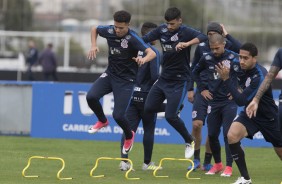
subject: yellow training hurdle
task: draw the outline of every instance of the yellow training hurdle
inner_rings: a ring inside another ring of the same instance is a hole
[[[25,172],[29,167],[31,163],[31,160],[34,159],[42,159],[53,160],[57,160],[61,161],[62,165],[61,169],[57,172],[57,178],[60,180],[68,180],[72,179],[71,177],[67,178],[62,178],[60,175],[63,170],[65,167],[65,163],[63,159],[58,157],[50,157],[36,156],[32,156],[28,159],[28,163],[27,165],[22,171],[22,176],[28,178],[37,178],[40,176],[36,175],[26,175]]]
[[[98,178],[105,177],[105,175],[93,175],[93,173],[96,169],[98,166],[99,161],[102,160],[120,160],[120,161],[124,160],[128,161],[131,165],[129,170],[127,172],[126,170],[125,178],[129,180],[137,180],[141,178],[132,178],[128,177],[129,173],[133,170],[133,162],[129,159],[123,158],[119,158],[103,157],[99,157],[96,161],[96,162],[93,168],[91,169],[90,174],[91,177]]]
[[[191,163],[192,164],[192,168],[189,170],[188,171],[186,174],[186,178],[189,179],[201,179],[199,178],[190,178],[189,175],[193,170],[194,168],[194,163],[193,161],[189,159],[185,159],[171,158],[162,158],[160,161],[158,168],[155,170],[154,169],[153,175],[156,177],[170,177],[168,176],[163,176],[157,175],[157,171],[161,168],[163,161],[167,160],[172,161],[186,161]]]

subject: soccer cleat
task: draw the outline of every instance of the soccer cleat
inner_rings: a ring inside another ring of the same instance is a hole
[[[238,177],[238,179],[236,180],[237,181],[231,184],[251,184],[252,183],[251,179],[247,180],[243,178],[245,177]]]
[[[119,167],[121,171],[128,171],[130,169],[131,165],[129,162],[121,161]],[[133,170],[134,172],[134,169]]]
[[[130,139],[126,139],[125,138],[123,147],[122,152],[124,154],[128,154],[128,152],[130,152],[133,146],[135,134],[133,130],[132,132],[132,138]]]
[[[228,166],[226,166],[223,172],[220,176],[226,177],[230,177],[232,174],[232,167]]]
[[[208,171],[214,166],[211,164],[203,164],[203,166],[201,168],[202,171]]]
[[[88,133],[92,133],[91,134],[95,133],[102,128],[108,126],[109,123],[108,120],[104,123],[103,123],[99,121],[95,122],[97,123],[95,124],[91,127],[89,128]]]
[[[185,158],[187,159],[191,158],[194,154],[194,152],[195,148],[194,150],[195,142],[193,141],[189,144],[190,143],[186,143],[185,150]]]
[[[206,173],[204,174],[209,175],[213,175],[217,173],[222,171],[223,170],[223,166],[221,162],[219,163],[214,164],[212,168]]]
[[[151,162],[148,164],[143,163],[142,170],[146,171],[147,170],[155,170],[159,167],[155,165],[154,162]],[[158,168],[161,170],[162,168],[163,167]]]
[[[193,168],[194,172],[197,168],[201,168],[200,160],[199,159],[195,159],[193,160],[194,164],[194,170]],[[187,169],[187,170],[191,170],[192,169],[192,165],[190,165]]]

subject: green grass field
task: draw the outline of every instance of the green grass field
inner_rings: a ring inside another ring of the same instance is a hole
[[[73,140],[51,139],[39,139],[24,137],[0,136],[0,156],[0,184],[49,184],[59,183],[82,184],[105,183],[110,184],[133,183],[159,184],[170,183],[185,184],[189,183],[198,184],[228,184],[234,182],[238,176],[238,169],[234,163],[234,169],[233,176],[229,178],[223,178],[218,175],[212,176],[205,176],[204,172],[200,171],[192,172],[189,177],[198,177],[202,179],[198,180],[186,180],[185,175],[187,170],[187,164],[179,161],[168,161],[163,163],[164,169],[158,173],[164,175],[169,175],[169,178],[155,178],[151,171],[142,171],[141,167],[143,159],[143,149],[141,143],[135,143],[134,147],[130,155],[136,171],[129,174],[130,177],[139,177],[142,179],[132,181],[126,180],[124,176],[125,172],[120,171],[118,167],[120,161],[101,161],[97,169],[93,174],[106,174],[105,178],[93,178],[89,176],[89,172],[93,167],[97,158],[102,156],[113,157],[119,157],[119,142],[113,142],[87,141]],[[281,162],[271,148],[245,148],[247,162],[252,179],[254,184],[280,184],[282,180],[282,166]],[[153,161],[159,163],[160,159],[164,157],[184,158],[184,145],[155,144],[153,157]],[[57,171],[61,168],[61,162],[54,160],[44,160],[34,159],[26,173],[28,175],[39,175],[39,178],[24,178],[21,174],[22,170],[27,164],[28,158],[35,155],[42,156],[52,156],[64,158],[66,164],[65,168],[61,173],[61,177],[73,177],[73,180],[65,180],[61,181],[56,178]],[[221,155],[225,158],[224,154]]]

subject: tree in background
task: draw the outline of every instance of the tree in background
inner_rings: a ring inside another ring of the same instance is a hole
[[[0,5],[2,22],[2,26],[4,30],[23,31],[28,31],[32,29],[33,15],[33,11],[30,3],[29,0],[0,0]]]

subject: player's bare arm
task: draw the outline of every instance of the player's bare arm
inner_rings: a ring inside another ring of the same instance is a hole
[[[87,58],[91,60],[94,60],[96,57],[97,52],[99,52],[99,48],[98,48],[96,43],[97,41],[98,34],[97,32],[97,28],[95,27],[93,27],[91,31],[91,47],[89,52]]]
[[[257,101],[258,103],[265,92],[269,87],[271,84],[271,83],[275,77],[275,75],[276,77],[278,73],[280,69],[280,68],[275,66],[271,66],[271,67],[269,71],[264,80],[260,86],[253,100]]]
[[[156,57],[156,53],[150,48],[148,48],[145,50],[146,56],[144,57],[134,57],[131,59],[136,60],[134,61],[138,63],[138,65],[142,65],[147,62],[151,61]]]
[[[187,42],[180,42],[176,45],[175,49],[178,51],[179,51],[192,45],[200,43],[200,40],[197,38],[195,38]]]

